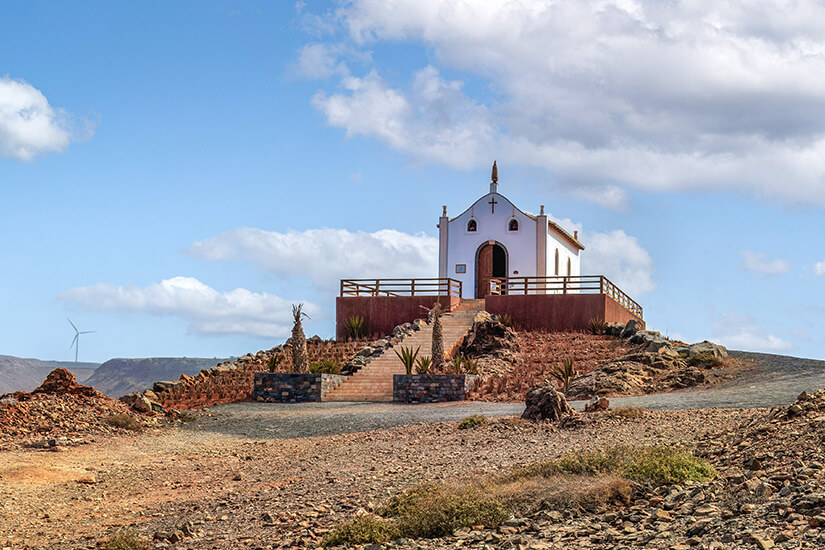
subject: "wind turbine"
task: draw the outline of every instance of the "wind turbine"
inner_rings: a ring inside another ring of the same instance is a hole
[[[79,362],[78,361],[79,336],[83,334],[87,334],[97,332],[95,331],[79,331],[72,321],[68,317],[67,319],[68,321],[74,329],[76,333],[72,342],[70,345],[70,350],[73,345],[76,352],[75,363]]]

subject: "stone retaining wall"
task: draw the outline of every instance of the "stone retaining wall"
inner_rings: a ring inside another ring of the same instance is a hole
[[[252,392],[255,372],[269,372],[268,363],[274,355],[277,359],[276,372],[284,372],[292,369],[291,349],[287,344],[244,356],[233,362],[224,362],[212,368],[203,370],[196,376],[181,375],[180,380],[156,382],[147,397],[168,409],[180,410],[243,401],[253,400]],[[309,363],[330,359],[344,363],[372,341],[367,340],[339,341],[311,338],[307,340]]]
[[[258,401],[271,402],[283,402],[294,403],[299,402],[322,401],[324,396],[330,391],[346,379],[346,376],[329,374],[297,373],[259,373],[254,373],[253,399]]]
[[[467,394],[474,384],[476,377],[471,375],[393,375],[393,401],[407,403],[427,403],[453,401],[460,401],[465,399]]]

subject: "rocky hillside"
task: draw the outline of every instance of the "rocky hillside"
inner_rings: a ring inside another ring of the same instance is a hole
[[[208,369],[228,359],[214,358],[144,358],[140,359],[116,358],[105,362],[97,368],[92,376],[85,381],[107,395],[116,398],[137,391],[142,391],[152,387],[153,383],[160,380],[176,380],[183,374],[193,376],[197,374],[203,369]]]
[[[99,365],[98,363],[80,363],[53,361],[44,361],[36,359],[13,357],[15,356],[0,355],[0,394],[8,393],[16,391],[31,391],[41,383],[53,369],[62,367],[71,371],[81,383],[89,378],[93,372]]]

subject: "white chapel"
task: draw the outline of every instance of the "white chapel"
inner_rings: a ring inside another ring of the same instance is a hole
[[[482,298],[490,292],[491,282],[494,278],[572,276],[580,276],[580,252],[585,248],[578,240],[577,231],[570,234],[545,216],[543,204],[538,215],[527,214],[498,192],[497,166],[494,161],[489,193],[481,197],[459,216],[451,219],[447,215],[445,205],[439,223],[439,277],[462,280],[462,298]]]

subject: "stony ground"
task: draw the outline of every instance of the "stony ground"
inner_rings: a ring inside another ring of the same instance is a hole
[[[216,417],[207,412],[190,424],[159,429],[136,436],[108,437],[80,447],[56,447],[51,451],[31,449],[3,452],[0,471],[0,548],[92,548],[108,535],[125,528],[149,539],[156,534],[165,538],[157,547],[192,548],[288,548],[315,546],[326,531],[361,510],[370,510],[397,492],[420,482],[461,478],[507,471],[516,465],[554,457],[566,451],[618,443],[637,444],[672,442],[704,446],[713,460],[729,460],[724,453],[715,454],[721,443],[739,450],[740,427],[766,415],[765,410],[650,411],[631,419],[590,416],[581,426],[562,430],[551,424],[528,424],[509,416],[474,430],[458,430],[456,422],[413,425],[340,435],[294,439],[271,439],[262,434],[244,433],[243,421],[233,420],[218,407]],[[603,516],[519,520],[497,532],[464,533],[462,537],[438,541],[409,542],[408,546],[435,547],[484,544],[505,548],[544,544],[617,547],[599,534],[609,528],[620,532],[625,546],[646,542],[648,532],[659,533],[659,524],[646,520],[655,505],[643,498],[625,509],[611,511],[615,517],[607,524]],[[755,478],[782,485],[767,460],[760,475],[730,481],[738,486]],[[677,523],[662,541],[689,541],[686,528]],[[681,509],[683,497],[665,495]],[[323,417],[311,416],[307,422],[323,422]],[[809,440],[799,451],[811,453]],[[731,434],[730,443],[718,434]],[[632,539],[623,535],[643,533]],[[744,535],[736,533],[738,545]],[[802,425],[791,428],[802,433]],[[683,488],[672,488],[680,496]],[[764,532],[773,535],[766,523]]]

